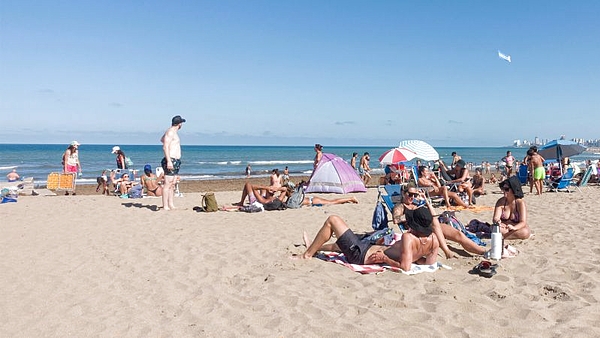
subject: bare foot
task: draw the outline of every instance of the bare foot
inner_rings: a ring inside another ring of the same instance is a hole
[[[351,203],[358,204],[359,202],[357,198],[356,197],[352,197],[350,201]]]

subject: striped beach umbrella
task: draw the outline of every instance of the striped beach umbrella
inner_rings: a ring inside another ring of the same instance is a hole
[[[409,161],[418,156],[417,154],[410,150],[405,148],[393,148],[383,153],[379,158],[379,162],[383,165],[396,164],[396,163]]]
[[[425,142],[420,140],[404,140],[400,142],[398,147],[407,149],[412,151],[417,155],[414,157],[427,161],[434,161],[439,159],[439,154],[432,146]]]

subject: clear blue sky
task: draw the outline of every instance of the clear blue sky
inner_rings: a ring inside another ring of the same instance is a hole
[[[0,5],[0,121],[0,143],[69,143],[73,138],[82,143],[121,144],[156,144],[173,116],[179,114],[188,120],[180,133],[183,144],[312,145],[370,145],[393,146],[403,139],[423,139],[436,146],[503,146],[522,138],[600,138],[597,124],[600,105],[600,1],[163,1],[3,1]],[[498,58],[497,50],[512,56],[512,64]]]

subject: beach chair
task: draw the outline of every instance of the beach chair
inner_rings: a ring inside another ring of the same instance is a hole
[[[10,182],[4,182],[0,183],[0,189],[7,188],[17,190],[19,195],[35,195],[34,186],[34,177],[27,177],[20,181]]]
[[[545,180],[545,184],[548,190],[553,192],[564,191],[571,192],[570,188],[573,178],[573,168],[568,168],[566,173],[563,174],[558,180],[554,181],[551,179]]]
[[[586,188],[590,189],[588,183],[592,175],[594,167],[590,165],[586,169],[581,178],[577,183],[573,180],[571,181],[571,185],[575,187],[579,192],[582,192],[581,188]]]
[[[384,205],[388,210],[390,215],[389,220],[393,220],[393,209],[396,203],[401,203],[402,195],[402,185],[397,185],[380,185],[376,188],[378,188],[378,203],[383,200]],[[400,231],[403,232],[406,230],[403,227],[399,226]]]
[[[418,175],[418,168],[415,166],[413,166],[411,172],[413,176],[415,185],[416,185],[417,189],[419,189],[425,192],[426,196],[432,205],[437,205],[444,204],[444,200],[443,196],[435,196],[431,197],[429,193],[434,188],[430,187],[423,187],[419,186],[418,181],[419,176]]]
[[[53,172],[48,175],[47,180],[47,189],[52,190],[59,191],[74,192],[76,185],[76,173],[59,173]]]
[[[527,184],[528,180],[528,166],[525,164],[521,164],[517,173],[517,176],[522,185],[523,185]]]

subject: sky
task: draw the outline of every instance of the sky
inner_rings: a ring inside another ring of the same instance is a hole
[[[188,120],[179,132],[183,145],[350,145],[394,146],[403,139],[422,139],[436,146],[507,146],[517,139],[600,138],[597,125],[600,105],[600,1],[309,1],[21,1],[0,1],[0,122],[0,143],[68,143],[75,139],[83,144],[157,144],[175,114]],[[511,56],[511,63],[498,57],[498,51]]]

